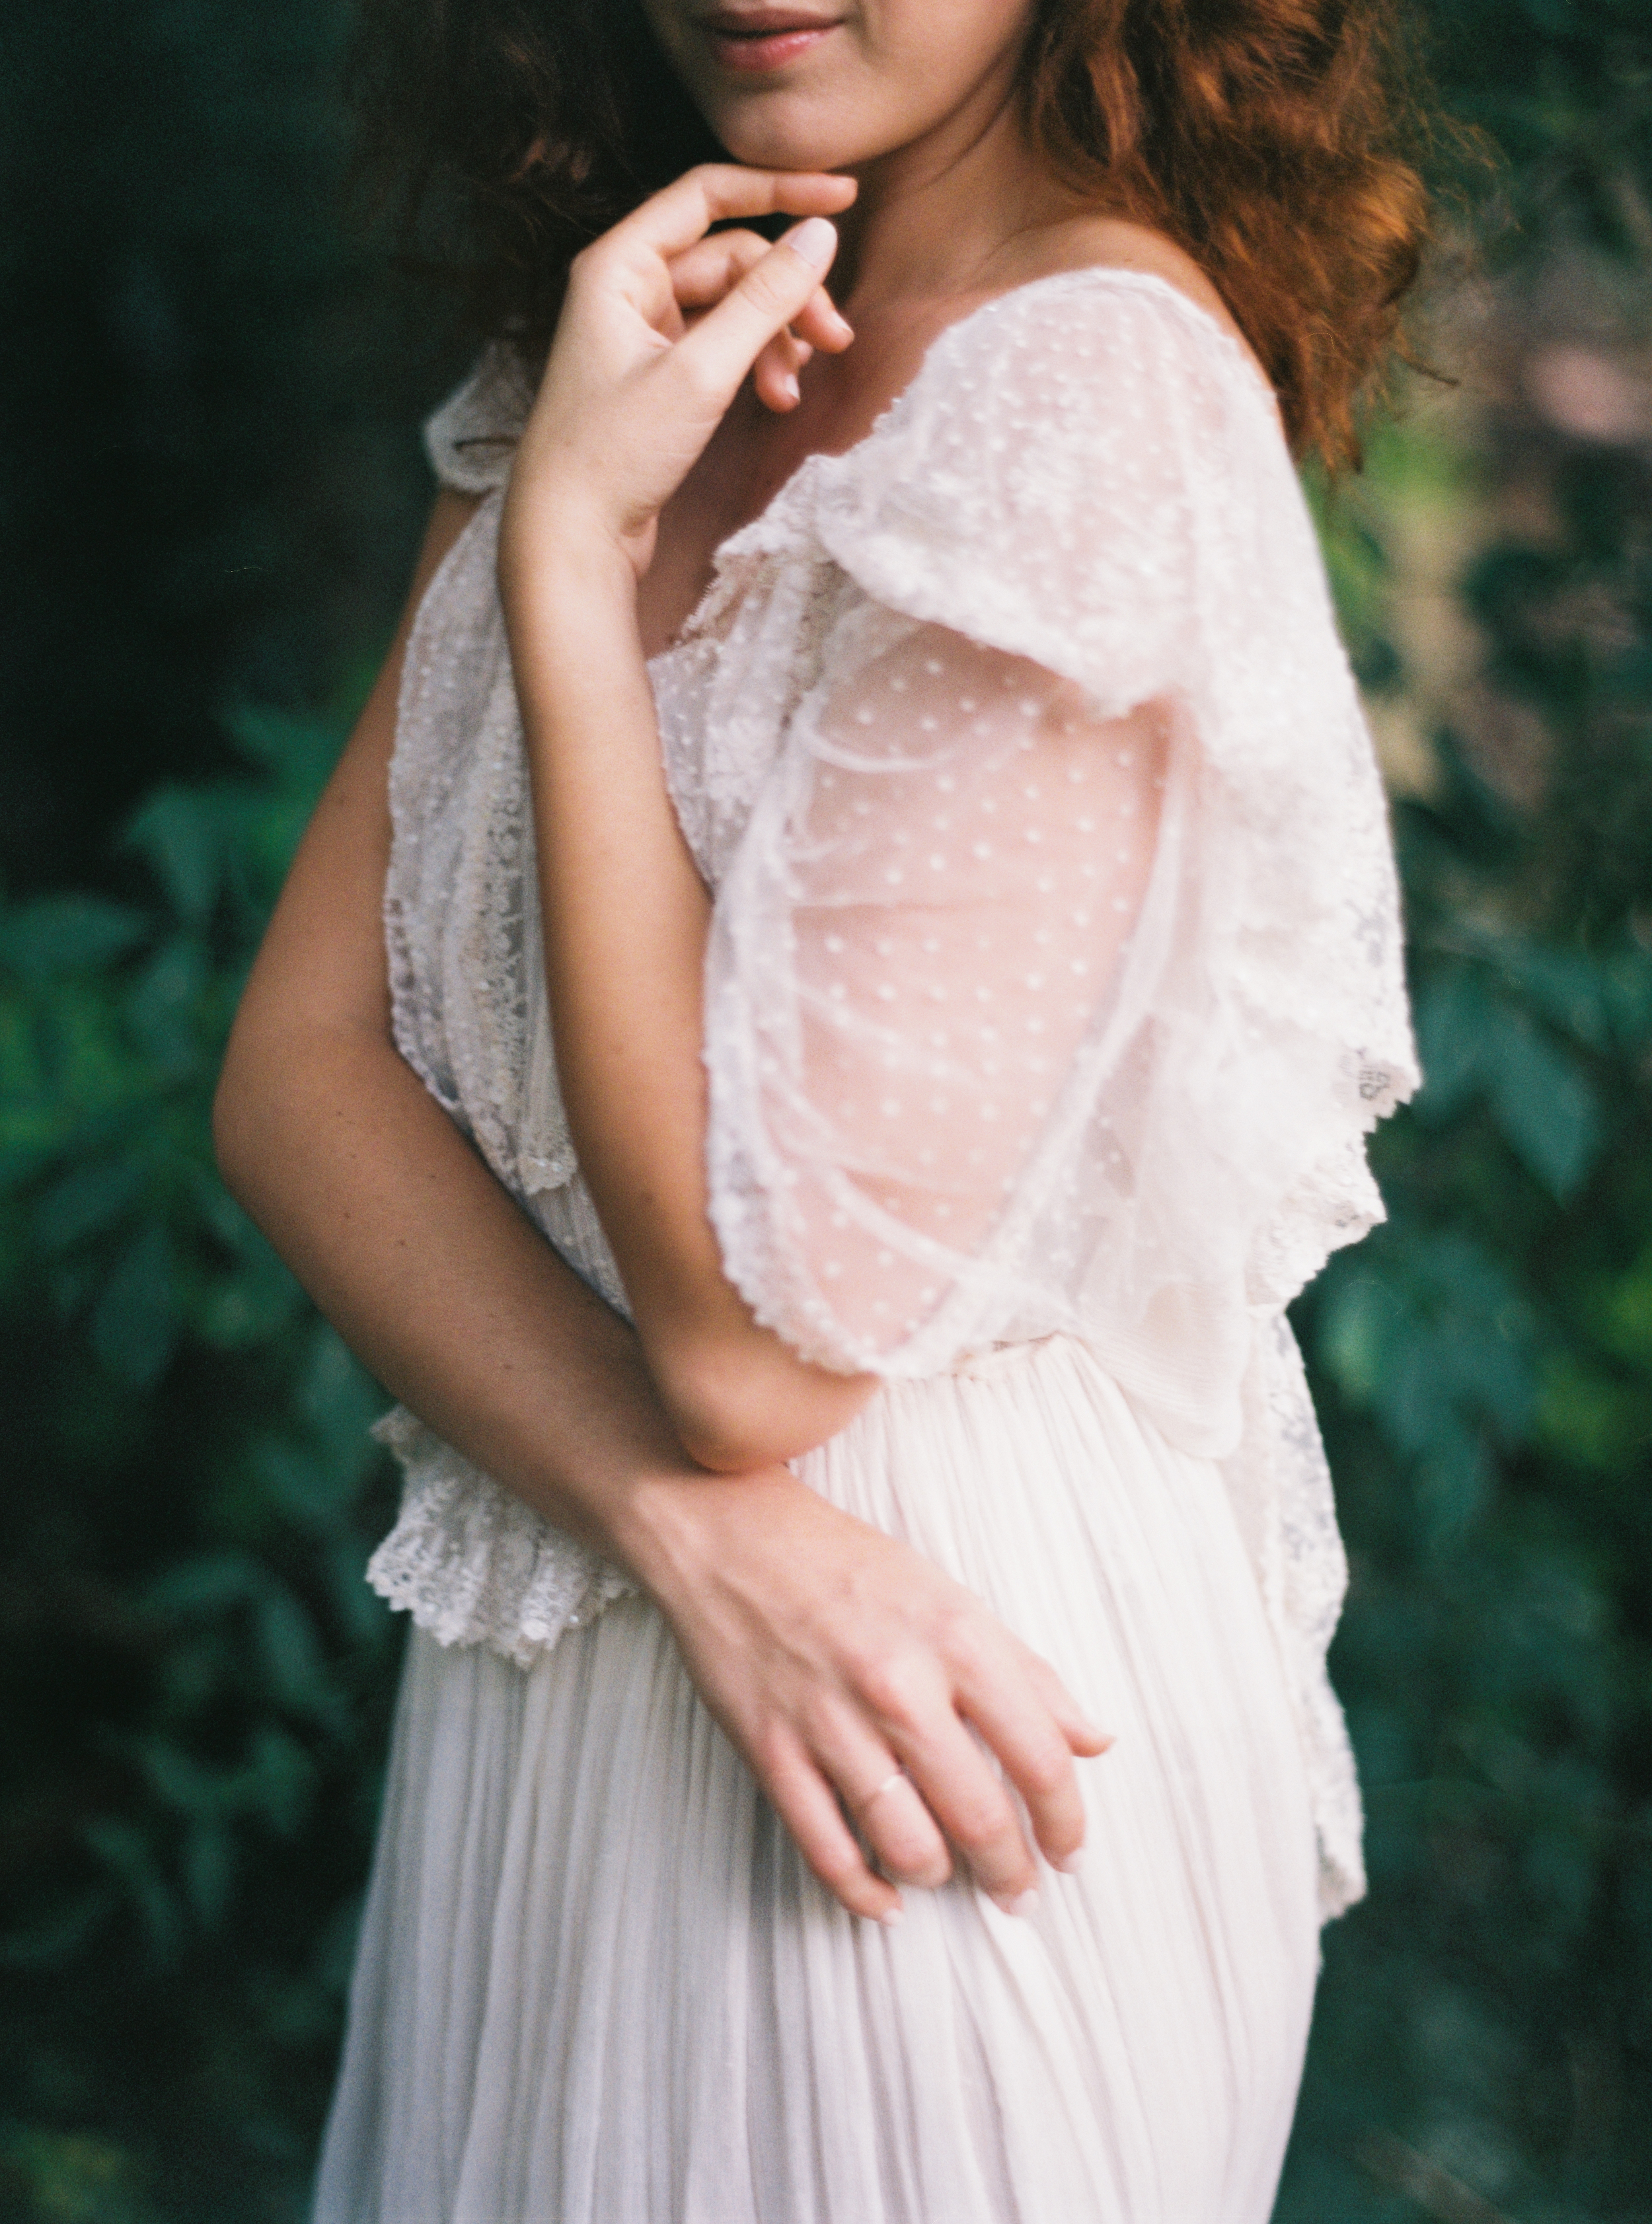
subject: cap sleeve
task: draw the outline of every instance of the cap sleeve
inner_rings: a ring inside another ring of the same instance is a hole
[[[1201,515],[1222,470],[1236,403],[1272,407],[1218,328],[1163,285],[1146,292],[1117,283],[1120,274],[1085,270],[1010,294],[940,337],[914,386],[820,498],[816,523],[826,550],[874,600],[915,618],[940,622],[1083,685],[1103,715],[1120,716],[1160,692],[1190,686],[1201,646],[1197,597]]]
[[[494,341],[484,351],[467,377],[428,418],[422,430],[426,451],[439,483],[445,489],[471,496],[486,495],[504,484],[534,399],[528,372],[514,346]]]
[[[1237,1442],[1253,1307],[1283,1304],[1330,1252],[1381,1216],[1361,1147],[1366,1129],[1415,1083],[1384,804],[1305,509],[1266,388],[1219,327],[1161,284],[1095,273],[1022,290],[945,334],[881,433],[823,477],[815,530],[845,580],[819,661],[718,894],[706,977],[711,1205],[729,1273],[759,1316],[817,1363],[895,1375],[931,1373],[982,1345],[1063,1330],[1083,1336],[1178,1442],[1217,1456]]]

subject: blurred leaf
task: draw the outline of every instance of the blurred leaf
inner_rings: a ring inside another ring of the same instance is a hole
[[[100,1234],[125,1216],[143,1190],[147,1171],[142,1159],[136,1156],[93,1160],[78,1166],[41,1194],[34,1217],[39,1242],[48,1254],[65,1250],[86,1237]]]
[[[134,1033],[158,1068],[168,1077],[193,1069],[217,1053],[220,1046],[202,1039],[199,1009],[209,980],[209,957],[202,943],[192,935],[175,935],[161,945],[140,976],[127,1001],[127,1013]]]
[[[152,1959],[163,1963],[175,1960],[182,1941],[183,1924],[175,1896],[164,1875],[143,1831],[133,1823],[110,1816],[86,1824],[82,1835],[85,1844],[118,1881],[141,1921]]]
[[[1500,1127],[1532,1172],[1563,1202],[1578,1187],[1592,1165],[1603,1139],[1599,1108],[1589,1081],[1578,1060],[1529,1025],[1510,1022],[1498,1030],[1494,1062],[1489,1076],[1492,1104]]]
[[[225,857],[226,815],[220,790],[166,787],[154,794],[132,818],[123,837],[126,844],[142,854],[155,871],[176,916],[187,926],[199,928],[209,923],[223,885]]]
[[[1624,1362],[1652,1375],[1652,1241],[1648,1242],[1629,1272],[1598,1286],[1592,1311],[1597,1331],[1605,1348]]]
[[[161,1378],[176,1343],[177,1317],[171,1248],[164,1226],[152,1222],[142,1229],[108,1279],[92,1314],[92,1345],[100,1359],[117,1374],[138,1388],[146,1388]]]
[[[1643,1464],[1652,1450],[1652,1402],[1644,1393],[1586,1366],[1569,1353],[1554,1356],[1545,1380],[1537,1421],[1538,1433],[1554,1453],[1612,1474],[1626,1473]]]
[[[142,1603],[149,1611],[187,1617],[218,1616],[257,1595],[266,1578],[258,1563],[249,1553],[199,1553],[151,1579],[142,1595]]]
[[[197,1922],[208,1932],[220,1930],[230,1911],[237,1873],[237,1846],[233,1833],[222,1823],[202,1819],[192,1824],[184,1840],[183,1873],[189,1905]]]
[[[1465,967],[1454,967],[1424,982],[1415,1001],[1415,1020],[1424,1087],[1416,1102],[1417,1115],[1432,1121],[1446,1121],[1456,1116],[1484,1079],[1490,1056],[1492,1007],[1486,981],[1482,972]]]
[[[0,914],[0,965],[34,982],[108,966],[136,950],[151,932],[152,921],[140,911],[89,895],[45,897]]]
[[[323,1652],[314,1624],[300,1602],[287,1590],[271,1584],[258,1602],[257,1621],[259,1652],[270,1689],[280,1703],[295,1712],[326,1718],[333,1709]]]

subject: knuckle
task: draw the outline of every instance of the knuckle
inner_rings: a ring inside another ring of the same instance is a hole
[[[774,261],[766,256],[763,260],[755,264],[743,279],[742,285],[750,302],[766,318],[776,318],[792,313],[794,288],[788,284],[782,272],[775,268]]]
[[[984,1661],[988,1649],[984,1640],[979,1611],[970,1600],[948,1598],[938,1604],[934,1612],[933,1630],[935,1646],[953,1668],[967,1670]]]
[[[1072,1774],[1072,1761],[1064,1748],[1040,1747],[1024,1760],[1018,1773],[1023,1789],[1038,1797],[1049,1798],[1064,1790]]]
[[[972,1854],[988,1850],[1013,1829],[1013,1818],[1006,1803],[1000,1798],[984,1797],[965,1799],[955,1806],[949,1816],[949,1831],[957,1842]]]
[[[857,1678],[862,1696],[876,1715],[884,1721],[904,1722],[911,1720],[920,1703],[921,1680],[915,1660],[908,1653],[883,1653],[867,1659],[860,1665]]]
[[[922,1860],[935,1851],[936,1834],[911,1817],[890,1816],[878,1819],[867,1834],[881,1857],[902,1867]]]
[[[860,1879],[864,1872],[864,1864],[852,1848],[818,1846],[806,1851],[806,1855],[814,1873],[828,1889],[840,1895]]]
[[[765,1785],[772,1788],[781,1784],[790,1773],[789,1764],[792,1758],[789,1741],[778,1722],[765,1722],[756,1727],[748,1736],[747,1749],[753,1769]]]
[[[890,1828],[878,1831],[871,1839],[882,1866],[899,1874],[925,1880],[943,1878],[951,1869],[944,1842],[937,1831],[932,1827]]]

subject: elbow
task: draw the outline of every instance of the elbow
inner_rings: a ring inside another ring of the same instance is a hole
[[[711,1342],[650,1359],[657,1387],[683,1449],[699,1465],[718,1474],[750,1473],[800,1457],[839,1433],[870,1400],[878,1386],[875,1376],[834,1374],[801,1361],[767,1332],[756,1330],[737,1347]]]
[[[750,1426],[744,1416],[709,1406],[706,1401],[668,1400],[668,1407],[675,1432],[692,1462],[712,1473],[731,1475],[753,1473],[782,1464],[814,1447],[792,1432],[769,1426]]]
[[[685,1363],[655,1370],[656,1381],[675,1432],[686,1452],[698,1465],[718,1475],[748,1473],[783,1463],[813,1446],[796,1439],[798,1432],[783,1425],[789,1417],[769,1406],[766,1411],[742,1388],[737,1362],[719,1366],[709,1355],[700,1364]]]

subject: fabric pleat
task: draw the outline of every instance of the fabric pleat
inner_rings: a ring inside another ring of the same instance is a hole
[[[1317,1968],[1313,1826],[1282,1666],[1216,1467],[1167,1447],[1080,1344],[1056,1337],[952,1374],[891,1387],[802,1469],[830,1501],[909,1543],[973,1590],[1051,1663],[1117,1743],[1080,1769],[1090,1822],[1082,1874],[1043,1873],[1035,1915],[1011,1919],[963,1882],[906,1894],[907,1918],[893,1930],[851,1918],[820,1886],[687,1679],[667,1625],[644,1599],[623,1598],[525,1671],[488,1649],[411,1636],[340,2082],[318,2185],[316,2224],[1264,2224],[1294,2107]]]

